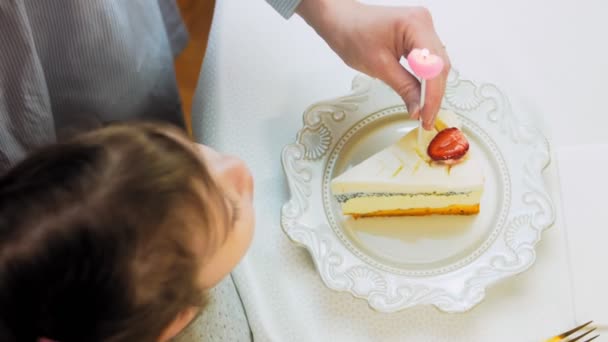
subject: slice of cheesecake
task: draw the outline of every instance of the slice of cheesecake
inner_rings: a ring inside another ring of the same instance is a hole
[[[453,112],[441,111],[436,121],[435,129],[423,132],[423,143],[418,147],[417,142],[418,129],[414,129],[394,144],[375,154],[332,180],[331,185],[332,193],[341,206],[343,213],[354,217],[393,216],[416,216],[437,214],[446,215],[464,215],[477,214],[480,209],[480,201],[484,185],[484,178],[480,164],[468,150],[468,143],[465,139],[466,148],[458,159],[439,160],[430,157],[428,152],[454,146],[450,141],[436,142],[438,133],[447,129],[457,131],[464,140],[464,136],[460,131],[461,122]],[[432,141],[434,148],[428,149]]]

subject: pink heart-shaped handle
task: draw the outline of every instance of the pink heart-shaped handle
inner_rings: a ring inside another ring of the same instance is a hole
[[[409,54],[407,58],[408,62],[414,73],[422,79],[429,80],[434,78],[441,73],[444,65],[442,58],[436,55],[430,53],[428,49],[413,49]]]

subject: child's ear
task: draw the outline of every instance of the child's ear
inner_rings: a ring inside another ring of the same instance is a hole
[[[189,308],[182,310],[169,325],[165,328],[158,341],[161,342],[169,341],[180,333],[194,318],[197,314],[200,308],[194,307],[189,307]]]

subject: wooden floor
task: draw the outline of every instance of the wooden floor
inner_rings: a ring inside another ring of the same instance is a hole
[[[190,39],[189,43],[185,49],[175,60],[175,70],[180,94],[187,123],[190,130],[192,100],[193,98],[204,54],[206,48],[209,31],[213,14],[215,0],[177,0],[181,13],[190,35]]]

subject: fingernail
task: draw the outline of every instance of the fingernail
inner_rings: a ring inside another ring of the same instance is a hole
[[[433,123],[431,119],[431,121],[427,120],[423,120],[423,127],[427,130],[431,130],[433,127]]]
[[[414,105],[412,110],[410,112],[410,117],[415,120],[419,119],[420,115],[420,111],[418,105]]]

